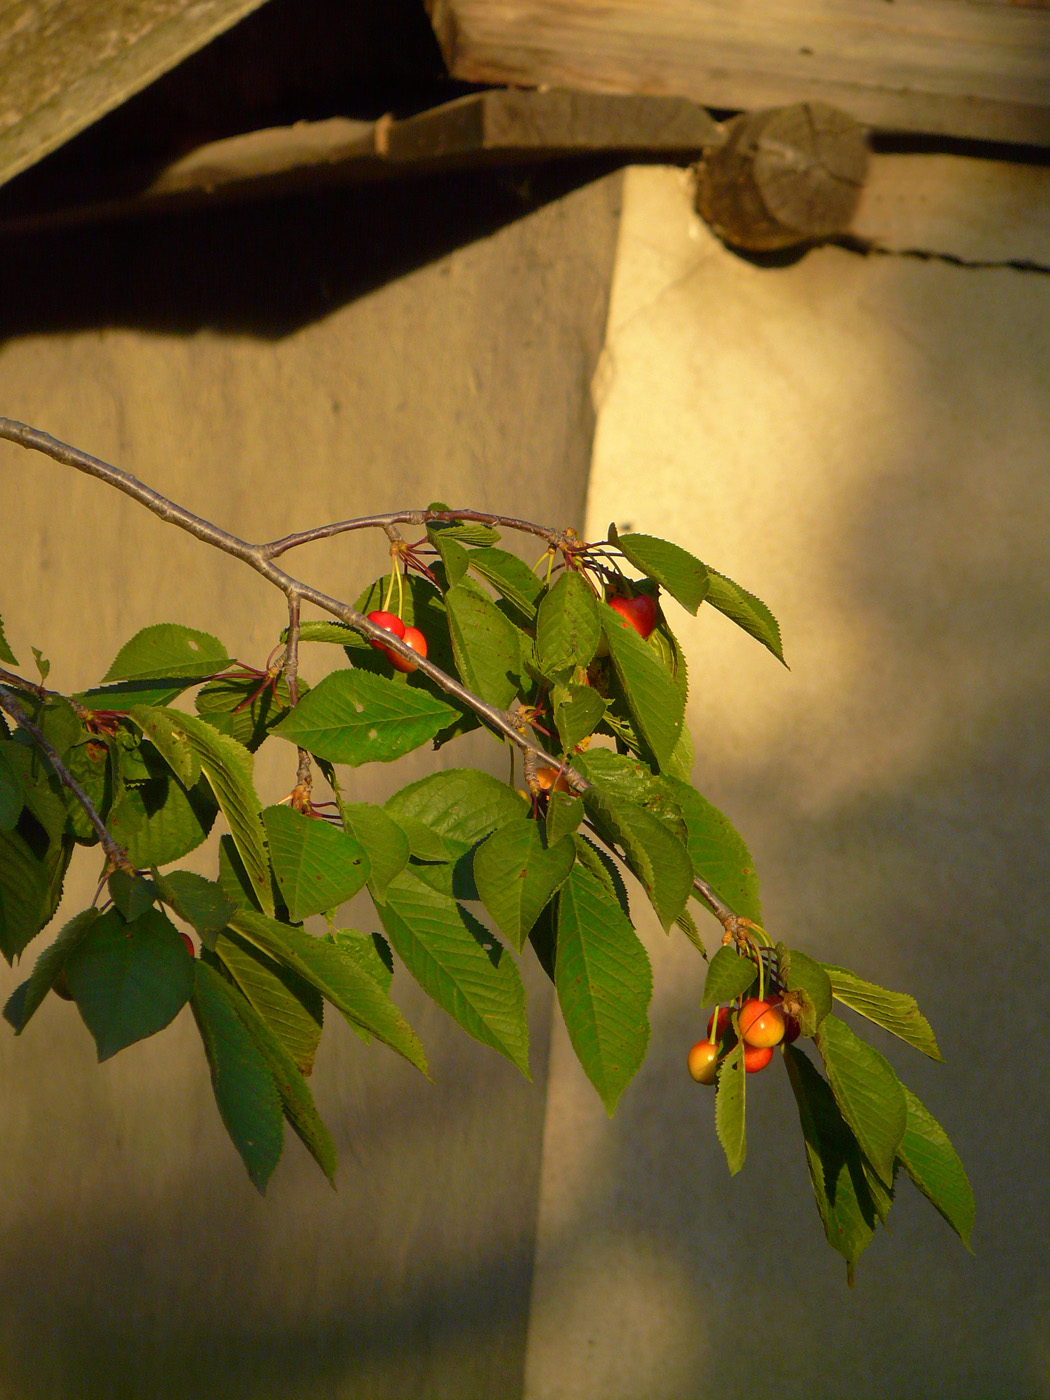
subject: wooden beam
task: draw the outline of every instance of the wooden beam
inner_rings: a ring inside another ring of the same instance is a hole
[[[86,171],[60,183],[43,180],[43,171],[30,174],[0,194],[0,232],[19,232],[182,207],[277,196],[329,186],[501,162],[513,162],[603,152],[677,160],[693,158],[722,141],[721,129],[705,110],[684,99],[600,95],[581,93],[496,90],[467,96],[400,121],[385,117],[376,122],[335,118],[255,131],[199,146],[161,170]]]
[[[818,100],[836,106],[875,129],[1050,146],[1050,10],[1003,3],[977,4],[962,0],[710,0],[492,0],[429,0],[432,22],[453,76],[471,81],[642,94],[681,95],[710,108],[749,109]]]

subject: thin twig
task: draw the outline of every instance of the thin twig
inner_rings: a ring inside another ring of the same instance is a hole
[[[260,546],[264,558],[272,559],[293,548],[347,532],[370,528],[382,528],[389,533],[390,528],[399,524],[455,523],[467,521],[534,535],[544,539],[557,548],[571,547],[578,542],[574,533],[557,530],[531,522],[473,510],[408,510],[363,517],[327,524],[305,531],[297,532]]]
[[[0,438],[39,452],[92,476],[129,495],[161,519],[184,530],[208,544],[244,562],[290,598],[294,594],[349,625],[369,640],[380,641],[386,649],[399,655],[478,715],[488,726],[526,752],[533,751],[541,762],[557,767],[560,762],[519,732],[505,712],[488,704],[427,659],[420,656],[390,632],[374,624],[354,608],[294,578],[272,563],[272,555],[281,552],[287,541],[269,545],[253,545],[192,513],[123,471],[25,424],[0,416]],[[392,524],[402,521],[421,523],[426,519],[472,519],[520,526],[551,540],[563,537],[545,528],[477,512],[437,512],[417,511],[365,518],[362,522],[344,522],[342,526],[321,527],[316,539],[346,528]],[[568,781],[581,792],[589,785],[581,775],[568,767],[563,770]],[[298,535],[286,538],[300,543]]]
[[[288,594],[289,626],[283,667],[288,693],[290,706],[294,707],[299,699],[298,676],[298,651],[300,636],[300,601],[298,592]],[[296,788],[292,796],[292,804],[298,811],[309,811],[312,791],[312,772],[309,752],[301,747],[297,747],[298,763]]]
[[[0,685],[0,708],[10,716],[31,738],[35,746],[47,760],[61,784],[71,792],[85,813],[95,831],[111,865],[133,875],[137,873],[126,852],[109,833],[91,800],[67,769],[56,751],[36,724],[28,717],[16,698],[4,687]]]

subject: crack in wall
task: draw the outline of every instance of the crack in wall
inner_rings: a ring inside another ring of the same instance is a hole
[[[1020,258],[1004,259],[981,259],[967,258],[957,254],[929,249],[889,247],[874,240],[847,234],[828,241],[845,250],[864,256],[887,256],[908,258],[921,261],[935,261],[962,268],[976,270],[992,270],[1007,269],[1024,273],[1050,275],[1050,266],[1031,259]]]

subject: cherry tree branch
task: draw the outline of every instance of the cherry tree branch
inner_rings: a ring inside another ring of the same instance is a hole
[[[126,852],[109,833],[91,800],[63,763],[60,757],[41,730],[27,715],[17,700],[5,686],[0,686],[0,709],[9,715],[31,738],[35,747],[42,753],[62,785],[71,792],[85,813],[95,831],[111,865],[133,875],[137,873]]]
[[[271,560],[285,548],[347,528],[384,527],[398,522],[423,523],[424,518],[467,519],[522,527],[553,542],[575,536],[507,518],[475,512],[406,512],[363,518],[363,522],[342,522],[342,526],[328,527],[271,544],[253,545],[189,511],[122,470],[28,425],[0,416],[0,437],[30,450],[34,450],[96,478],[131,497],[162,520],[183,529],[201,541],[247,564],[290,598],[307,601],[409,661],[445,691],[477,714],[487,726],[546,765],[558,767],[562,764],[518,730],[509,714],[481,700],[463,685],[354,608],[289,575]],[[567,766],[561,768],[568,782],[579,792],[590,786],[577,771]]]

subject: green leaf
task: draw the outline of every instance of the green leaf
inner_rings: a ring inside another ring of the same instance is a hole
[[[544,588],[543,583],[524,561],[504,550],[496,548],[472,549],[467,556],[469,567],[493,586],[500,595],[527,621],[531,623],[536,615],[538,600]]]
[[[397,823],[410,830],[411,821],[420,822],[443,841],[443,854],[438,859],[461,855],[497,828],[529,813],[529,803],[511,787],[491,775],[472,769],[450,769],[435,773],[405,787],[388,799],[384,809]],[[413,853],[424,859],[433,858],[424,855],[413,848]]]
[[[213,825],[217,809],[208,784],[202,779],[188,792],[171,773],[132,787],[126,787],[114,803],[106,818],[106,825],[112,836],[126,851],[133,865],[140,868],[160,866],[182,858],[206,839]]]
[[[282,672],[276,679],[276,686],[255,676],[241,677],[220,677],[200,689],[194,699],[194,705],[201,718],[223,733],[230,735],[252,752],[258,749],[274,725],[287,713],[290,707],[287,682]],[[300,676],[298,684],[300,700],[308,693],[309,688]]]
[[[548,803],[545,823],[548,844],[553,845],[560,837],[575,834],[581,823],[585,811],[582,798],[570,793],[552,791],[548,792]]]
[[[597,847],[585,836],[575,832],[573,839],[578,861],[583,869],[599,881],[604,887],[610,898],[615,899],[624,915],[630,921],[631,915],[627,891],[617,863],[603,850]]]
[[[208,947],[214,944],[216,934],[225,927],[236,906],[219,884],[192,872],[177,870],[162,874],[154,870],[154,880],[161,898],[172,907],[179,916],[193,927]]]
[[[426,527],[428,535],[432,539],[439,534],[466,544],[480,546],[489,546],[495,544],[500,538],[499,531],[490,525],[473,521],[428,521]],[[449,507],[438,501],[428,505],[428,510],[451,513]]]
[[[6,751],[13,746],[9,741],[0,742],[0,831],[9,831],[15,827],[23,806],[22,788],[18,777],[7,758]]]
[[[975,1219],[975,1203],[973,1193],[963,1165],[943,1129],[914,1094],[905,1087],[904,1091],[907,1108],[907,1124],[898,1152],[899,1159],[912,1181],[934,1206],[968,1248]]]
[[[184,787],[189,789],[197,782],[201,769],[199,758],[186,732],[181,726],[177,712],[158,707],[136,706],[129,710],[130,717],[152,743]]]
[[[152,907],[130,924],[114,909],[96,919],[65,961],[66,980],[82,1017],[95,1040],[100,1063],[126,1047],[165,1028],[188,1001],[193,987],[193,964],[180,934],[163,913]]]
[[[263,815],[274,872],[292,921],[297,922],[346,902],[365,885],[369,873],[369,863],[363,848],[350,833],[338,829],[320,818],[308,817],[282,805],[266,807]]]
[[[807,1037],[813,1035],[830,1011],[832,1002],[832,986],[826,971],[820,963],[797,950],[789,950],[784,943],[777,943],[776,948],[780,981],[785,991],[799,994],[800,1004],[797,1016],[802,1034]]]
[[[824,969],[830,979],[833,995],[853,1010],[937,1061],[943,1061],[931,1027],[919,1010],[916,1000],[910,995],[886,990],[841,967],[824,964]]]
[[[450,585],[458,584],[468,571],[468,551],[461,543],[437,530],[432,533],[428,527],[428,535],[433,543],[444,566],[446,577]]]
[[[376,906],[393,948],[423,989],[474,1038],[503,1054],[529,1078],[525,994],[516,965],[504,948],[457,901],[428,887],[409,868],[389,884],[385,899]]]
[[[746,1154],[745,1105],[745,1089],[746,1073],[743,1056],[744,1048],[742,1041],[738,1041],[721,1062],[718,1072],[715,1109],[716,1132],[725,1154],[730,1174],[735,1175],[742,1169]]]
[[[709,963],[700,1005],[707,1006],[726,1004],[747,993],[757,979],[757,968],[750,959],[739,955],[733,947],[721,946],[714,955]]]
[[[880,1053],[857,1037],[848,1026],[833,1015],[826,1015],[815,1038],[839,1110],[855,1136],[863,1154],[884,1183],[892,1187],[894,1161],[905,1131],[907,1116],[905,1091],[888,1062]]]
[[[393,979],[393,954],[385,938],[379,933],[366,934],[355,930],[343,929],[332,931],[324,936],[324,940],[333,942],[340,950],[350,956],[389,993]]]
[[[220,734],[203,720],[172,711],[173,720],[184,731],[230,827],[231,834],[257,897],[264,911],[272,914],[273,908],[261,806],[253,786],[253,756],[230,736]],[[156,859],[151,864],[164,863]]]
[[[301,1072],[307,1074],[311,1072],[323,1025],[323,997],[314,985],[228,928],[215,939],[215,953],[239,989],[290,1053]]]
[[[603,603],[600,608],[601,623],[615,673],[623,691],[634,725],[660,768],[667,768],[683,727],[685,703],[684,696],[672,677],[646,643],[612,608]]]
[[[548,848],[544,833],[535,821],[522,819],[507,824],[486,838],[474,853],[473,870],[481,900],[500,932],[520,951],[539,914],[567,878],[576,858],[574,844],[567,835]]]
[[[409,841],[405,832],[383,808],[367,803],[342,804],[341,811],[345,825],[366,852],[369,865],[368,888],[373,895],[382,897],[390,881],[406,866],[409,856]]]
[[[323,936],[324,941],[332,942],[344,953],[351,957],[389,993],[393,978],[393,956],[388,943],[379,933],[368,935],[354,930],[334,930]],[[371,1034],[359,1026],[350,1023],[355,1033],[367,1044],[371,1041]]]
[[[642,883],[665,930],[669,929],[684,909],[692,888],[693,876],[691,862],[685,845],[661,820],[639,805],[611,797],[595,784],[583,794],[584,804],[600,835],[605,839],[622,847],[627,864]]]
[[[114,904],[127,922],[131,923],[153,905],[157,892],[153,882],[139,875],[132,875],[120,870],[115,870],[108,879],[109,892]]]
[[[91,907],[82,911],[65,924],[53,943],[41,952],[37,959],[30,977],[13,992],[4,1008],[3,1016],[13,1027],[16,1034],[21,1034],[28,1022],[53,986],[68,956],[90,929],[99,915],[97,908]]]
[[[229,925],[250,942],[296,973],[313,986],[350,1021],[365,1028],[425,1073],[426,1062],[420,1045],[398,1009],[381,988],[355,961],[334,945],[316,938],[293,926],[279,923],[250,910],[237,910]]]
[[[262,1194],[279,1160],[283,1146],[282,1105],[268,1062],[234,1005],[234,994],[217,972],[203,962],[197,962],[192,1007],[207,1057],[219,1113],[254,1185]]]
[[[223,989],[266,1063],[279,1093],[286,1118],[332,1185],[337,1162],[335,1149],[330,1135],[320,1116],[300,1068],[286,1046],[252,1004],[233,987],[226,985]]]
[[[536,663],[545,676],[553,677],[588,665],[595,655],[601,635],[597,601],[591,588],[579,573],[567,570],[550,589],[539,604],[536,622]]]
[[[756,597],[725,576],[712,569],[709,572],[709,586],[707,601],[770,650],[777,659],[784,663],[779,625],[770,610]]]
[[[521,655],[517,632],[513,625],[484,593],[457,583],[445,595],[449,631],[456,668],[465,685],[487,703],[504,709],[514,699],[520,687]]]
[[[157,624],[141,630],[123,646],[102,681],[154,680],[165,678],[199,678],[212,675],[230,665],[230,658],[222,644],[213,635],[175,624]]]
[[[695,615],[708,592],[709,578],[707,567],[687,551],[672,543],[644,534],[618,535],[614,526],[610,525],[608,538],[639,571],[665,588],[688,612]]]
[[[18,830],[0,833],[0,950],[9,964],[41,930],[50,917],[50,899],[51,868],[46,859],[37,857]]]
[[[322,620],[306,620],[301,623],[299,641],[304,642],[314,642],[331,643],[353,648],[363,645],[367,646],[368,642],[348,624],[329,619]],[[280,637],[283,642],[287,637],[287,628]],[[368,611],[380,610],[378,604],[374,607],[369,607]]]
[[[187,677],[173,681],[135,681],[103,687],[96,687],[74,694],[71,698],[86,709],[94,711],[111,711],[123,713],[138,705],[153,707],[163,706],[189,688],[197,684],[199,678]]]
[[[327,675],[271,732],[331,761],[356,766],[372,761],[389,762],[419,747],[432,737],[456,715],[451,707],[422,691],[358,669],[342,669]]]
[[[565,752],[569,752],[586,737],[593,733],[605,714],[607,703],[593,688],[569,683],[565,690],[566,699],[555,702],[554,711],[555,723]]]
[[[647,953],[628,919],[600,882],[577,865],[561,888],[558,899],[555,981],[559,1003],[574,1052],[611,1117],[620,1096],[643,1062],[649,1038],[648,1008],[652,993],[652,973]]]
[[[90,739],[69,749],[63,757],[68,771],[79,784],[99,814],[105,818],[111,804],[112,790],[112,774],[107,746],[98,740]],[[63,790],[67,816],[67,828],[81,844],[94,845],[98,843],[98,836],[86,813],[72,793]]]
[[[786,1068],[799,1111],[809,1173],[819,1213],[829,1244],[847,1260],[847,1280],[852,1285],[856,1262],[874,1236],[878,1215],[856,1139],[841,1114],[831,1090],[806,1055],[789,1044],[784,1051]]]
[[[668,778],[669,786],[680,806],[686,824],[688,850],[695,874],[712,886],[721,899],[737,914],[761,925],[762,917],[758,879],[746,844],[725,815],[688,784]]]
[[[46,680],[51,668],[51,662],[43,655],[42,650],[34,646],[31,648],[40,677],[41,683]]]
[[[5,636],[3,626],[2,619],[0,619],[0,661],[8,665],[18,666],[19,664],[8,643]]]

